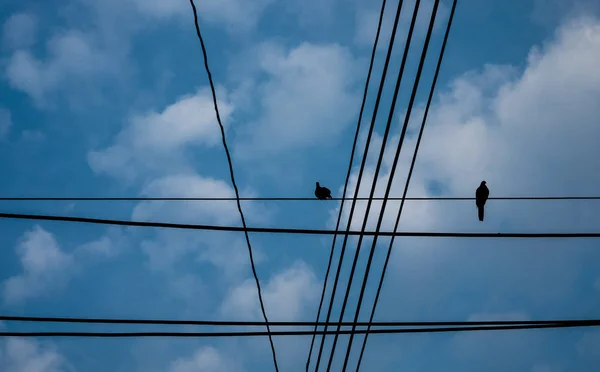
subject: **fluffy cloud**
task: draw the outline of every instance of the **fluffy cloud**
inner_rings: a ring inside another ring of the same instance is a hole
[[[174,103],[168,106],[161,112],[152,112],[132,117],[128,124],[116,137],[114,144],[102,150],[92,151],[88,154],[88,161],[92,169],[97,173],[102,173],[117,177],[129,182],[133,181],[144,171],[163,173],[167,168],[172,172],[179,170],[172,168],[177,165],[183,168],[187,168],[187,163],[182,158],[184,149],[193,146],[217,146],[220,142],[220,132],[213,106],[212,96],[209,90],[205,88],[192,95],[188,95],[181,97]],[[228,126],[233,107],[228,101],[218,100],[219,109],[223,126]],[[176,159],[182,160],[177,163]]]
[[[37,20],[35,16],[25,13],[17,13],[9,17],[4,24],[3,29],[3,45],[10,48],[25,48],[31,46],[35,41],[37,26]]]
[[[93,35],[72,29],[49,38],[46,44],[46,58],[37,58],[33,52],[26,49],[19,49],[12,54],[7,65],[5,73],[9,83],[13,88],[28,94],[39,108],[49,107],[52,103],[51,95],[57,92],[63,92],[74,85],[93,84],[99,83],[100,79],[116,75],[119,71],[118,62],[99,43]]]
[[[36,225],[32,230],[26,232],[17,244],[16,251],[22,265],[22,274],[5,279],[3,286],[3,294],[5,303],[9,305],[15,305],[31,299],[48,296],[65,287],[70,279],[77,273],[81,264],[88,264],[94,259],[100,257],[115,257],[127,243],[126,238],[120,229],[109,229],[105,236],[77,247],[71,252],[66,252],[59,244],[53,234]]]
[[[199,17],[208,22],[218,25],[225,25],[231,31],[236,32],[247,31],[254,27],[259,20],[263,11],[273,0],[256,0],[252,1],[234,0],[209,0],[195,2]],[[190,15],[192,10],[188,0],[171,0],[167,1],[155,0],[148,1],[140,0],[131,0],[137,7],[140,12],[154,18],[163,19],[173,17],[184,17],[189,21],[191,21]]]
[[[221,353],[218,349],[211,347],[203,347],[196,351],[196,352],[191,358],[181,358],[173,362],[168,369],[169,372],[193,372],[197,371],[216,372],[234,372],[244,370],[239,367],[234,358],[228,358]]]
[[[7,372],[71,372],[75,370],[66,359],[54,347],[45,347],[33,341],[17,338],[8,338],[2,346],[0,343],[0,370]]]
[[[63,251],[52,234],[36,225],[31,231],[26,232],[17,246],[16,251],[19,256],[23,270],[22,274],[8,279],[3,283],[4,301],[9,304],[15,304],[31,298],[43,295],[64,285],[73,267],[73,258]]]
[[[408,196],[432,196],[431,183],[435,181],[446,195],[471,196],[482,179],[488,181],[492,196],[529,195],[592,195],[600,185],[600,179],[589,173],[594,161],[600,154],[596,139],[600,134],[596,119],[599,113],[595,103],[600,97],[600,74],[596,73],[595,63],[600,57],[600,23],[593,19],[584,18],[569,23],[560,28],[554,41],[541,48],[533,48],[528,58],[527,68],[520,74],[511,66],[487,66],[483,71],[467,73],[452,82],[450,91],[441,94],[440,101],[432,106]],[[471,206],[443,203],[407,202],[401,227],[408,229],[444,229],[475,220]],[[405,141],[391,196],[401,196],[415,141],[414,137]],[[549,204],[542,209],[530,209],[527,214],[510,215],[510,221],[531,225],[534,216],[544,216],[546,225],[559,226],[565,218],[546,214]],[[398,138],[392,135],[378,182],[376,196],[383,196]],[[504,203],[490,203],[490,223],[506,221],[515,206]],[[573,219],[584,226],[591,226],[586,212],[582,212],[582,204],[573,204],[561,213],[573,213]],[[360,195],[367,196],[370,190],[375,161],[373,156],[363,178]],[[388,203],[384,228],[392,228],[399,203]],[[364,214],[366,201],[357,206],[353,228],[360,228]],[[374,227],[380,203],[373,203],[370,218],[370,226]],[[421,110],[417,110],[411,121],[413,126],[420,125]],[[355,170],[350,192],[354,191],[357,172]]]
[[[355,59],[346,48],[336,45],[316,45],[304,43],[288,52],[275,45],[262,46],[258,64],[260,72],[267,75],[267,80],[257,85],[256,94],[261,111],[259,118],[242,129],[238,137],[238,153],[244,157],[249,156],[272,155],[283,151],[292,152],[299,149],[320,146],[333,142],[352,121],[357,110],[355,106],[358,97],[355,88],[360,76]]]
[[[11,112],[7,109],[0,106],[0,139],[4,138],[9,132],[9,131],[12,126]]]
[[[302,318],[305,314],[305,310],[310,308],[312,311],[312,306],[318,298],[320,286],[312,269],[301,260],[286,269],[276,274],[266,283],[261,286],[265,307],[269,320],[296,320]],[[221,313],[228,318],[245,319],[262,319],[261,311],[254,279],[248,279],[244,282],[232,289],[223,303]]]

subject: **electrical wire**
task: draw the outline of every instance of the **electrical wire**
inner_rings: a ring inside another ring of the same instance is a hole
[[[358,321],[359,316],[371,266],[373,257],[378,238],[377,232],[381,229],[389,195],[391,191],[392,185],[403,145],[419,85],[422,72],[430,42],[434,24],[437,14],[439,4],[439,0],[436,0],[433,5],[428,30],[421,54],[421,56],[406,113],[394,159],[390,172],[382,205],[380,209],[378,221],[375,230],[376,234],[373,239],[358,300],[354,317],[354,322]],[[393,119],[399,85],[398,83],[393,101],[391,106],[386,129],[386,136],[388,133]],[[354,334],[351,333],[349,339],[342,370],[345,371],[347,367],[354,338]],[[383,160],[385,148],[383,143],[374,178],[377,177],[378,172]],[[347,288],[345,301],[349,298],[354,270],[352,270],[350,279]],[[411,26],[413,28],[416,21],[416,14],[419,3],[417,0],[415,7],[415,12]],[[358,249],[353,266],[354,269],[358,260]],[[367,218],[363,222],[363,230],[366,228]],[[374,181],[372,193],[374,193],[375,185]],[[409,32],[409,37],[412,32],[412,28]],[[359,247],[362,238],[359,239]]]
[[[469,326],[514,325],[549,324],[558,323],[568,323],[587,324],[596,320],[590,319],[557,319],[553,320],[500,320],[478,321],[415,321],[409,322],[405,321],[401,322],[388,321],[378,322],[329,322],[331,323],[319,322],[282,321],[269,321],[270,325],[279,327],[296,326],[300,327],[318,325],[335,325],[350,326],[354,325],[359,326],[396,327],[404,327],[408,326],[417,327],[446,326]],[[140,324],[149,325],[185,325],[208,326],[263,326],[267,323],[258,321],[227,321],[193,320],[149,319],[96,318],[54,317],[12,316],[0,315],[0,321],[15,322],[44,323],[115,324],[121,324],[136,325]]]
[[[0,201],[234,201],[239,199],[228,197],[0,197]],[[369,197],[361,197],[353,198],[347,197],[321,200],[313,197],[240,197],[239,200],[244,201],[316,201],[320,202],[329,201],[359,200],[369,200]],[[488,200],[593,200],[600,200],[600,196],[520,196],[515,197],[489,197]],[[469,201],[476,199],[473,197],[408,197],[403,199],[409,201]],[[388,200],[403,200],[402,197],[389,197]],[[383,197],[375,197],[371,200],[383,200]]]
[[[351,151],[349,163],[343,191],[335,229],[337,232],[341,221],[344,204],[346,197],[347,188],[351,174],[353,161],[361,126],[362,118],[366,101],[377,48],[385,11],[386,0],[383,0],[382,2],[378,24],[373,47],[365,85],[360,111],[358,117],[358,121],[354,139]],[[325,277],[323,283],[323,287],[316,317],[317,323],[320,318],[323,303],[325,296],[328,281],[334,254],[337,235],[336,233],[333,238],[332,245],[326,271]],[[316,332],[312,338],[306,365],[306,371],[308,372],[316,336]],[[317,324],[313,330],[317,330]],[[366,152],[364,156],[366,157]]]
[[[454,0],[451,10],[440,53],[434,75],[427,103],[425,108],[420,130],[416,144],[403,194],[403,198],[400,206],[395,224],[394,231],[397,231],[405,199],[410,183],[423,133],[438,77],[445,50],[457,4],[457,0]],[[373,321],[376,308],[379,298],[385,275],[393,247],[394,237],[392,237],[389,245],[377,290],[369,320],[369,323]],[[365,350],[369,332],[371,326],[368,326],[363,341],[360,352],[356,371],[359,370]],[[366,282],[367,276],[365,273],[365,278],[363,284],[363,289]]]
[[[411,43],[420,3],[420,0],[416,0],[410,25],[405,43],[404,52],[397,77],[391,104],[385,129],[382,139],[380,151],[372,182],[369,198],[367,203],[363,221],[361,228],[361,233],[365,232],[372,203],[372,199],[374,196],[383,159],[387,142],[389,137],[390,130],[398,95],[402,80],[407,58]],[[360,252],[360,250],[364,235],[360,233],[355,252],[354,259],[352,263],[347,286],[339,316],[340,321],[342,320],[345,312],[354,275]],[[331,369],[339,336],[337,333],[334,337],[328,362],[327,371]],[[384,203],[386,202],[384,197]]]
[[[259,227],[249,227],[225,226],[190,224],[155,222],[129,221],[78,217],[43,215],[22,214],[4,213],[0,212],[0,218],[33,220],[86,223],[93,224],[126,226],[147,227],[215,231],[266,233],[291,234],[322,235],[327,235],[342,234],[348,236],[362,235],[369,236],[403,236],[408,237],[483,238],[596,238],[600,237],[600,233],[596,232],[554,233],[471,233],[439,232],[401,232],[379,231],[381,232],[367,231],[363,232],[357,231],[340,231],[321,229],[290,229]]]
[[[359,169],[354,196],[349,213],[348,222],[346,228],[346,234],[350,229],[356,205],[356,201],[360,188],[363,174],[369,152],[369,148],[379,107],[391,56],[396,35],[400,15],[403,3],[403,0],[400,0],[398,4],[388,48],[384,64],[377,94],[373,110],[373,113],[369,129],[363,154],[363,158]],[[345,235],[340,252],[339,258],[339,262],[333,284],[330,302],[326,318],[327,323],[330,319],[342,265],[347,243],[347,235]],[[317,361],[315,365],[315,371],[318,371],[323,351],[325,340],[325,332],[321,340]],[[323,329],[327,331],[327,324]]]
[[[0,337],[84,337],[88,338],[93,337],[105,338],[158,337],[192,337],[196,338],[217,337],[239,337],[280,336],[311,336],[315,331],[273,331],[269,332],[259,331],[233,332],[16,332],[6,331],[0,333]],[[491,326],[453,327],[419,328],[389,329],[373,329],[368,332],[372,334],[391,334],[424,333],[460,332],[481,331],[490,331],[536,329],[542,329],[588,327],[600,326],[600,320],[591,320],[586,323],[548,323],[525,325]],[[354,331],[348,330],[337,330],[333,331],[316,331],[319,334],[339,334],[343,335],[350,334]],[[366,330],[360,329],[353,332],[357,334],[361,334],[366,333]]]
[[[197,35],[200,42],[203,55],[204,63],[210,86],[212,94],[214,108],[218,124],[220,128],[223,146],[227,157],[232,185],[235,192],[238,210],[241,218],[248,250],[252,271],[256,282],[258,297],[263,317],[265,321],[267,332],[271,333],[263,300],[259,279],[256,270],[252,253],[252,249],[244,216],[239,199],[239,192],[235,180],[232,162],[228,147],[226,142],[224,126],[222,124],[218,108],[216,93],[212,77],[208,63],[207,53],[200,29],[199,24],[196,7],[193,0],[189,0],[192,8],[194,17],[194,21]],[[269,336],[269,340],[272,352],[273,360],[276,372],[278,372],[278,366],[274,344],[271,336]]]

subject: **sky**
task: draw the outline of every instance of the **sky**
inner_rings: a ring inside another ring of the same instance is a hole
[[[6,0],[0,4],[0,196],[82,197],[87,196],[235,197],[189,2],[184,0],[62,0],[47,2]],[[486,180],[492,196],[594,196],[600,189],[600,175],[594,171],[600,155],[600,69],[600,3],[594,0],[459,0],[408,196],[472,197],[481,180]],[[316,180],[341,197],[381,3],[364,0],[207,0],[196,2],[240,195],[262,197],[312,197]],[[5,315],[216,320],[262,320],[245,240],[241,233],[158,229],[2,219],[0,229],[0,313]],[[594,239],[472,239],[396,238],[374,321],[440,321],[597,318],[600,313],[600,252]],[[577,329],[429,334],[370,335],[361,369],[380,371],[495,371],[536,372],[595,371],[600,362],[600,329]],[[0,371],[11,372],[115,371],[120,372],[248,372],[274,370],[267,337],[203,339],[143,339],[5,338],[0,340]],[[489,200],[484,224],[478,221],[474,201],[407,201],[402,214],[400,231],[483,232],[598,232],[598,201],[507,201]],[[250,238],[269,321],[315,321],[332,240],[332,236],[251,234]],[[0,210],[6,212],[241,226],[235,201],[158,202],[45,202],[1,201]],[[337,201],[242,201],[249,227],[334,229],[340,205]],[[452,2],[442,0],[390,195],[401,197]],[[434,1],[422,0],[375,195],[384,195]],[[404,4],[359,196],[370,193],[414,1]],[[397,2],[388,1],[348,192],[354,194]],[[281,371],[304,371],[311,337],[275,337],[274,342]],[[174,327],[33,324],[1,322],[0,329],[14,331],[177,331]],[[379,238],[359,320],[368,320],[389,239]],[[344,319],[353,320],[372,239],[364,239]],[[331,320],[337,321],[358,239],[349,239]],[[392,230],[399,205],[390,201],[383,216],[383,230]],[[340,370],[349,337],[340,336],[332,370]],[[359,202],[350,225],[358,230],[365,218],[366,202]],[[374,201],[366,222],[374,230],[382,204]],[[356,336],[349,366],[355,366],[363,336]],[[328,361],[332,338],[326,338],[323,364]],[[349,208],[344,204],[342,227],[349,221]]]

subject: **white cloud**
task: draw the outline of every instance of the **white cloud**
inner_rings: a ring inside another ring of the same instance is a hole
[[[26,232],[16,248],[23,268],[23,273],[8,279],[3,283],[3,289],[4,299],[7,304],[16,304],[35,297],[46,295],[50,292],[64,285],[70,274],[73,267],[73,258],[63,251],[52,234],[36,225],[31,231]]]
[[[213,372],[230,372],[243,371],[236,361],[236,358],[229,358],[221,353],[219,350],[213,347],[203,347],[198,349],[194,355],[189,358],[181,358],[171,363],[168,372],[194,372],[198,371]]]
[[[300,149],[331,144],[353,120],[356,112],[357,95],[354,87],[360,76],[354,58],[347,49],[336,44],[326,45],[316,45],[304,43],[288,52],[275,45],[263,45],[258,62],[259,70],[268,76],[267,80],[256,87],[256,95],[258,104],[262,111],[258,119],[243,128],[238,136],[238,152],[244,157],[249,156],[272,155],[283,151],[290,152]]]
[[[213,106],[212,96],[209,90],[205,88],[192,95],[188,95],[181,97],[174,103],[168,106],[161,112],[151,112],[132,117],[128,124],[117,136],[113,144],[105,149],[89,152],[88,157],[89,166],[97,173],[105,173],[129,182],[134,180],[144,171],[156,171],[161,173],[168,169],[172,172],[178,170],[172,168],[177,164],[185,169],[188,165],[173,160],[182,156],[181,151],[190,146],[203,146],[212,147],[220,144],[220,132]],[[226,99],[218,101],[222,123],[227,128],[229,124],[233,107]]]
[[[128,238],[122,230],[118,228],[109,228],[105,235],[104,235],[98,239],[83,244],[76,249],[74,253],[78,255],[84,255],[80,258],[91,258],[96,257],[113,258],[123,251],[128,246]]]
[[[0,106],[0,139],[1,139],[7,136],[12,126],[11,112],[7,109]]]
[[[119,66],[110,54],[99,45],[92,35],[72,29],[65,32],[51,36],[46,45],[46,58],[37,58],[32,51],[24,49],[17,50],[9,59],[5,73],[9,83],[12,87],[28,94],[39,109],[51,106],[53,102],[52,95],[65,90],[71,85],[81,85],[99,83],[98,79],[119,73]]]
[[[45,347],[36,342],[18,338],[8,338],[0,347],[0,369],[4,372],[73,372],[73,368],[66,358],[57,351],[56,348],[50,346]]]
[[[525,71],[520,74],[512,66],[488,66],[480,72],[470,72],[453,81],[450,90],[440,95],[440,100],[432,105],[408,196],[431,196],[427,183],[438,180],[447,196],[471,196],[482,179],[486,180],[493,196],[530,195],[592,195],[600,186],[600,179],[589,172],[600,152],[596,139],[600,136],[597,118],[600,113],[595,103],[600,99],[600,76],[595,61],[600,60],[600,23],[594,19],[584,18],[567,24],[558,31],[556,39],[542,48],[532,48]],[[473,207],[466,204],[448,203],[406,202],[400,229],[412,230],[445,229],[455,226],[476,228],[477,224]],[[564,221],[564,214],[572,214],[572,222],[577,221],[582,229],[592,224],[584,204],[572,204],[564,209],[560,215],[546,213],[550,205],[531,209],[526,213],[514,213],[514,209],[526,203],[514,204],[489,202],[486,225],[510,221],[526,226],[534,221],[534,216],[543,218],[545,225],[560,226]],[[391,195],[401,196],[414,147],[415,137],[405,140]],[[398,136],[390,140],[375,196],[383,196]],[[391,230],[396,217],[398,203],[388,203],[384,227]],[[371,162],[365,173],[360,194],[367,197],[375,165]],[[366,202],[357,207],[353,228],[360,228]],[[380,203],[372,203],[370,227],[374,227]],[[418,109],[411,121],[413,128],[420,124]],[[354,192],[356,169],[350,192]]]
[[[311,309],[319,295],[320,284],[311,268],[302,261],[297,261],[293,265],[271,277],[269,281],[261,285],[268,320],[296,320],[302,318],[306,309]],[[254,279],[247,279],[246,281],[231,290],[222,305],[221,312],[225,317],[241,319],[262,319],[256,286]]]
[[[37,20],[35,16],[25,13],[17,13],[9,17],[4,24],[3,29],[3,45],[10,48],[24,48],[29,47],[35,43],[37,27]]]

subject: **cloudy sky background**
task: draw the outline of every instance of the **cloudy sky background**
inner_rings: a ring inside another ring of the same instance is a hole
[[[52,3],[5,1],[1,3],[0,163],[2,196],[234,196],[190,8],[186,0],[62,0]],[[600,154],[600,69],[600,5],[594,0],[460,1],[408,196],[471,196],[483,178],[494,196],[598,195],[600,183],[596,167]],[[361,0],[205,0],[197,4],[238,183],[242,196],[311,197],[316,180],[341,195],[381,3]],[[242,234],[110,227],[61,223],[3,220],[0,226],[0,313],[11,315],[246,320],[262,320]],[[600,312],[600,253],[594,240],[577,239],[553,240],[397,238],[375,320],[391,321],[596,318]],[[380,371],[594,371],[600,361],[600,330],[572,329],[480,333],[370,336],[362,368]],[[6,339],[0,340],[0,370],[9,372],[118,371],[263,371],[273,369],[268,339]],[[399,229],[409,231],[506,232],[598,232],[598,203],[579,201],[488,201],[485,224],[478,223],[473,202],[413,202],[407,202]],[[314,321],[332,237],[251,234],[268,319]],[[0,202],[2,211],[225,225],[241,225],[235,202]],[[250,226],[332,228],[340,205],[333,202],[242,202]],[[391,194],[400,197],[452,2],[444,0],[441,4],[407,138]],[[434,1],[423,0],[377,191],[380,197],[384,192]],[[360,194],[368,196],[414,2],[406,0]],[[303,370],[311,337],[279,338],[274,340],[281,371]],[[397,2],[389,0],[363,125],[368,126]],[[380,238],[360,319],[367,320],[389,240]],[[18,324],[3,322],[0,328],[15,331],[85,330],[108,331],[105,325]],[[361,254],[345,320],[352,319],[367,259]],[[336,320],[357,240],[350,238],[334,313]],[[392,229],[398,205],[388,202],[383,228]],[[334,367],[343,362],[347,338],[340,337]],[[366,209],[361,203],[351,224],[359,230]],[[174,330],[169,328],[118,326],[110,330]],[[368,225],[374,227],[381,204],[373,203]],[[356,161],[350,191],[354,191],[358,169]],[[365,132],[358,147],[365,148]],[[358,351],[362,336],[353,343]]]

